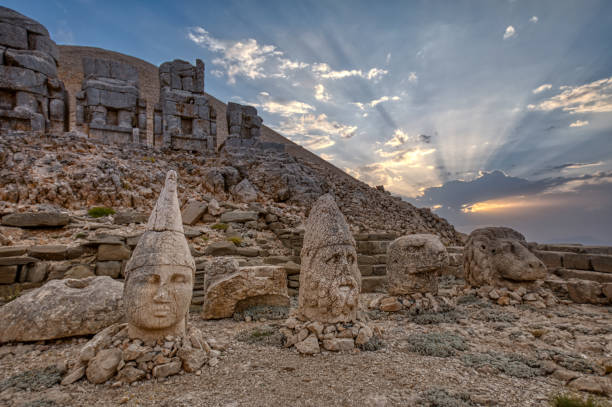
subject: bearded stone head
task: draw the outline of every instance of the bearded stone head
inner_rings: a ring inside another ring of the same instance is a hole
[[[338,208],[332,196],[327,194],[319,198],[313,206],[306,224],[304,243],[301,254],[301,265],[298,313],[301,319],[330,323],[355,321],[357,315],[359,294],[361,290],[361,275],[357,265],[357,257],[354,240],[344,217]]]
[[[124,300],[130,338],[145,340],[163,338],[168,335],[181,336],[185,333],[187,317],[192,295],[195,265],[185,238],[176,193],[176,173],[170,170],[163,189],[147,225],[147,230],[140,239],[126,268],[126,280],[124,288]]]
[[[513,289],[522,284],[528,284],[545,278],[547,273],[546,267],[528,248],[524,236],[513,229],[502,227],[488,227],[474,230],[469,237],[464,250],[464,268],[466,279],[473,286],[491,285],[511,288]]]

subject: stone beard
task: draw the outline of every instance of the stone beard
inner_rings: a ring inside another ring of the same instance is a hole
[[[299,307],[302,318],[321,322],[330,323],[356,321],[361,281],[361,276],[357,264],[357,258],[355,246],[348,245],[341,245],[325,246],[309,250],[303,257],[300,276]]]
[[[149,337],[160,338],[168,335],[177,336],[184,336],[193,286],[192,271],[189,267],[173,265],[157,265],[155,266],[144,266],[131,271],[125,285],[125,302],[129,334],[130,338],[144,338]]]

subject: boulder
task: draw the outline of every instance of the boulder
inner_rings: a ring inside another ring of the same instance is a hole
[[[258,196],[257,191],[249,181],[249,180],[245,178],[239,183],[234,187],[233,187],[231,191],[233,195],[238,201],[245,202],[251,202],[256,201]]]
[[[53,280],[41,287],[26,293],[0,308],[0,343],[15,341],[33,341],[46,340],[66,337],[96,334],[107,326],[125,320],[122,298],[123,294],[123,283],[114,280],[109,277],[91,277],[78,280],[71,279],[61,280]]]
[[[28,255],[37,258],[45,260],[62,260],[66,259],[68,248],[66,245],[37,245],[31,246],[28,250]]]
[[[447,251],[437,236],[428,234],[413,235],[403,236],[393,241],[389,246],[387,253],[387,266],[388,292],[393,295],[402,295],[420,293],[428,293],[437,294],[438,288],[438,276],[449,262]]]
[[[142,223],[146,223],[148,219],[148,215],[146,213],[134,211],[120,211],[114,215],[113,220],[114,224],[121,224]]]
[[[302,341],[295,344],[297,351],[302,354],[306,354],[311,355],[320,353],[320,349],[318,340],[316,334],[310,334],[307,338]]]
[[[221,222],[226,223],[234,222],[237,223],[244,223],[250,221],[257,221],[258,217],[258,213],[253,211],[246,211],[236,210],[234,211],[226,212],[221,215]]]
[[[250,307],[257,306],[278,306],[289,307],[286,275],[283,267],[267,266],[244,267],[237,271],[216,280],[209,284],[206,289],[202,313],[204,319],[230,318],[236,312],[240,312]]]
[[[3,216],[2,218],[2,225],[26,228],[49,227],[61,227],[67,225],[71,219],[68,214],[57,212],[25,212],[23,213],[15,213]]]
[[[194,201],[190,201],[183,209],[181,213],[183,224],[188,225],[193,225],[204,215],[209,205],[205,202]]]
[[[101,244],[98,248],[98,255],[97,257],[99,261],[108,261],[127,260],[131,257],[131,252],[125,245],[121,244],[117,245],[113,244]]]
[[[101,276],[108,276],[112,278],[118,278],[121,273],[122,261],[100,261],[102,262],[97,262],[96,267],[96,275]]]
[[[233,255],[237,253],[237,249],[234,243],[227,241],[220,241],[216,242],[212,242],[205,248],[204,253],[205,255],[214,256],[220,256]]]
[[[93,359],[89,361],[86,371],[87,378],[91,383],[98,384],[104,383],[109,379],[114,376],[120,363],[122,360],[122,352],[118,349],[113,348],[101,350]]]
[[[610,301],[605,296],[602,290],[602,284],[596,281],[576,279],[570,279],[567,283],[568,294],[571,300],[577,303],[582,303],[601,304]]]

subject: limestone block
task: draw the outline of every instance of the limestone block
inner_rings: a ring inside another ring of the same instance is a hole
[[[31,246],[28,250],[28,254],[33,257],[38,258],[44,260],[63,260],[67,258],[68,246],[64,245],[37,245]]]
[[[249,181],[246,177],[242,181],[232,188],[232,194],[238,201],[243,202],[253,202],[257,200],[258,195],[257,191],[253,185]]]
[[[552,270],[563,267],[563,261],[562,263],[564,253],[560,252],[544,251],[538,250],[533,253],[545,264],[547,268]]]
[[[108,277],[91,277],[86,279],[76,280],[52,280],[41,287],[25,293],[18,298],[3,306],[0,315],[0,343],[12,341],[35,341],[94,334],[111,325],[124,319],[122,296],[123,292],[123,284]]]
[[[55,227],[59,227],[67,225],[71,219],[68,214],[57,212],[24,212],[22,213],[16,213],[5,215],[2,219],[2,225],[7,226],[13,226],[25,228]]]
[[[101,384],[113,377],[117,371],[119,364],[122,360],[122,351],[115,348],[101,350],[93,359],[89,361],[86,371],[87,379],[94,384]]]
[[[378,254],[386,254],[387,250],[390,243],[389,241],[357,241],[357,249],[358,253],[371,255]]]
[[[47,95],[46,76],[28,69],[12,66],[0,65],[0,87],[2,88],[14,90],[22,90],[42,95]]]
[[[127,127],[131,128],[132,126],[132,122],[133,114],[131,111],[122,109],[118,111],[118,125],[122,127]]]
[[[59,49],[54,41],[48,37],[43,35],[30,35],[28,40],[30,44],[30,49],[38,50],[51,56],[57,63],[59,60]]]
[[[49,103],[49,112],[51,119],[56,120],[63,120],[65,115],[65,103],[63,100],[57,99],[52,99]]]
[[[0,266],[0,284],[11,284],[15,282],[16,280],[18,270],[18,266],[16,265],[6,265],[4,266]]]
[[[27,30],[23,27],[17,25],[0,22],[0,44],[11,48],[24,49],[28,49],[28,39]]]
[[[28,246],[23,245],[19,245],[21,246],[4,246],[0,247],[0,258],[5,257],[19,256],[27,253]]]
[[[590,260],[594,270],[600,272],[612,273],[612,255],[590,255]]]
[[[119,277],[121,273],[122,261],[100,261],[96,263],[96,275],[101,276],[108,276],[115,279]]]
[[[98,246],[97,260],[101,261],[118,260],[126,260],[130,258],[131,252],[127,247],[121,244],[120,245],[106,244],[102,244]]]
[[[577,253],[565,253],[563,256],[563,263],[564,267],[569,269],[588,270],[590,269],[589,262],[589,257],[587,254]]]
[[[108,60],[86,57],[82,61],[83,67],[83,71],[85,78],[94,77],[104,77],[111,78],[110,61]]]
[[[192,225],[196,223],[204,214],[208,208],[208,204],[205,202],[194,201],[190,201],[183,209],[181,213],[183,224]]]
[[[16,109],[24,109],[33,113],[35,113],[39,110],[38,105],[38,101],[34,94],[29,92],[19,91],[15,93],[16,101]]]
[[[372,293],[377,292],[379,293],[386,292],[385,286],[386,282],[386,276],[366,276],[361,279],[362,286],[361,291],[363,293]]]
[[[13,50],[9,49],[5,53],[4,57],[7,64],[20,67],[38,72],[50,77],[57,77],[57,66],[55,60],[50,56],[44,52],[31,50]]]
[[[588,280],[570,279],[567,283],[568,294],[571,300],[577,303],[586,303],[599,304],[607,302],[607,300],[602,291],[602,284],[597,282]]]
[[[226,223],[234,222],[237,223],[244,223],[250,221],[257,221],[258,217],[258,213],[253,211],[246,211],[236,210],[234,211],[226,212],[221,215],[221,222]]]
[[[205,88],[205,78],[204,76],[205,66],[203,61],[199,59],[196,59],[195,78],[193,92],[199,93],[203,93]]]
[[[251,306],[289,306],[289,298],[287,292],[287,282],[285,270],[281,267],[273,266],[256,266],[242,268],[211,283],[206,290],[202,313],[202,318],[209,319],[229,318],[236,312],[240,312]]]
[[[138,72],[136,68],[128,64],[119,61],[113,60],[109,60],[110,72],[110,77],[113,78],[128,81],[134,83],[138,82]]]
[[[400,237],[392,242],[388,248],[387,255],[388,261],[387,266],[388,290],[391,295],[400,295],[420,293],[428,293],[437,294],[437,280],[443,269],[448,263],[448,257],[445,247],[436,235],[419,234]]]

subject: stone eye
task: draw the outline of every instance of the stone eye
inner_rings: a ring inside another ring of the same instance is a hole
[[[481,249],[484,250],[486,250],[486,246],[485,245],[481,245]]]
[[[171,278],[171,282],[176,283],[185,283],[186,281],[186,279],[184,275],[180,274],[174,274]]]

